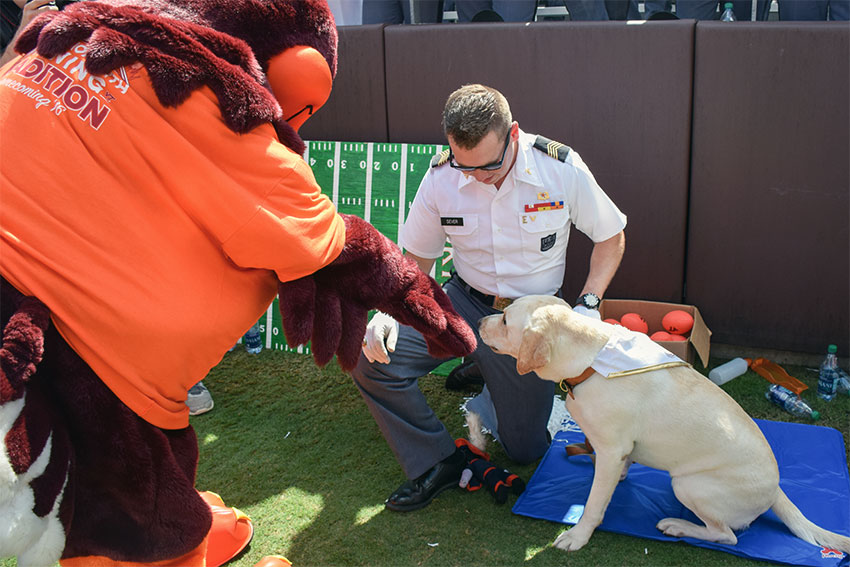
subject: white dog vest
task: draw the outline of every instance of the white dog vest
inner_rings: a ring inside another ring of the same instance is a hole
[[[633,332],[616,326],[607,343],[600,351],[590,366],[594,370],[606,378],[611,378],[645,372],[661,368],[687,365],[687,363],[671,353],[642,333]]]
[[[561,379],[560,388],[574,398],[573,389],[579,384],[590,377],[595,372],[606,378],[613,378],[631,375],[666,368],[690,365],[668,351],[653,341],[645,334],[631,331],[622,327],[616,327],[605,345],[588,368],[578,376]]]

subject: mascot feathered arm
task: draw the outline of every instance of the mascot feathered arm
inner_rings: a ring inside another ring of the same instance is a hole
[[[349,370],[357,364],[369,310],[378,309],[392,316],[402,324],[410,325],[424,335],[430,353],[437,357],[465,356],[476,348],[475,336],[467,324],[454,310],[448,298],[435,280],[423,273],[415,262],[403,256],[400,248],[364,220],[352,215],[343,215],[346,226],[346,238],[343,250],[332,263],[311,275],[279,285],[280,308],[287,341],[290,346],[303,344],[310,340],[314,358],[318,365],[325,365],[336,352],[341,368]]]
[[[86,71],[100,75],[138,60],[146,67],[160,102],[167,107],[177,107],[200,86],[208,86],[218,99],[224,122],[233,130],[242,134],[263,123],[273,122],[281,142],[301,155],[305,146],[296,131],[283,120],[284,113],[266,83],[276,83],[275,74],[287,73],[274,67],[275,56],[294,46],[305,45],[315,48],[324,58],[331,76],[336,72],[336,31],[328,6],[319,0],[266,3],[258,0],[237,0],[225,11],[217,0],[149,0],[136,4],[121,0],[73,3],[62,11],[39,16],[21,36],[15,48],[23,52],[36,48],[43,57],[54,57],[81,41],[87,43]],[[361,218],[345,215],[346,242],[338,258],[313,275],[279,285],[281,311],[288,343],[294,346],[311,340],[315,361],[323,366],[337,353],[342,368],[353,368],[360,353],[369,309],[379,309],[422,332],[433,355],[440,357],[468,355],[476,346],[474,333],[456,313],[439,285],[402,254],[400,249]]]

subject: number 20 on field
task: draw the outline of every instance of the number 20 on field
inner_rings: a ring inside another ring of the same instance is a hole
[[[383,163],[379,161],[374,161],[371,168],[375,171],[380,171]],[[393,171],[398,171],[400,167],[400,163],[395,161],[390,163],[390,169]],[[334,159],[327,159],[326,165],[329,170],[334,168]],[[348,169],[348,160],[340,160],[340,169]],[[364,170],[367,168],[367,164],[366,160],[361,160],[359,163],[359,169]],[[409,165],[409,172],[415,172],[415,164],[411,163]],[[316,158],[310,158],[310,164],[312,168],[317,162]]]

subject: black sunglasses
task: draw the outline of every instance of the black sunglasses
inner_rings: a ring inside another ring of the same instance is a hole
[[[507,149],[510,141],[511,129],[509,128],[506,138],[504,147],[501,159],[495,162],[481,166],[463,166],[458,164],[455,160],[450,148],[449,159],[449,165],[453,168],[465,172],[471,172],[476,170],[491,171],[497,170],[501,168],[505,158]]]

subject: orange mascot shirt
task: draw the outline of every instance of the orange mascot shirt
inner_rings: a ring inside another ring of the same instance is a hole
[[[303,277],[329,264],[341,251],[345,236],[344,222],[316,183],[308,164],[278,141],[269,123],[238,135],[223,123],[216,98],[208,87],[198,89],[176,108],[162,107],[141,64],[120,68],[106,76],[89,75],[83,68],[86,47],[80,43],[69,52],[46,61],[33,52],[9,63],[0,73],[0,274],[20,290],[45,302],[61,335],[123,402],[148,422],[168,430],[188,426],[187,392],[267,309],[277,290],[277,282]]]

